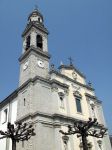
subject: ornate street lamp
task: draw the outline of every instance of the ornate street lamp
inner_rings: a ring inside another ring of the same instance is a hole
[[[14,125],[14,124],[8,123],[7,126],[7,131],[4,131],[6,132],[0,130],[0,135],[1,135],[0,139],[9,138],[12,140],[12,150],[16,150],[16,144],[17,142],[22,141],[28,140],[32,137],[30,136],[34,136],[35,135],[33,127],[31,124],[23,123],[24,124],[20,123],[17,123],[15,128]]]
[[[106,133],[107,129],[103,127],[105,126],[101,125],[98,123],[96,117],[93,121],[90,117],[89,119],[90,120],[86,122],[78,121],[74,122],[74,126],[69,125],[68,128],[68,132],[65,132],[61,130],[60,131],[62,134],[67,136],[68,135],[77,134],[78,139],[80,137],[82,138],[82,142],[83,150],[88,150],[88,148],[87,137],[90,136],[98,138],[103,138]]]

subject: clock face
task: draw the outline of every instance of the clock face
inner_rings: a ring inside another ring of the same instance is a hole
[[[27,62],[29,61],[25,62],[23,66],[23,70],[26,70],[28,67],[29,62]]]
[[[40,68],[44,68],[44,62],[40,60],[37,62],[37,63]]]

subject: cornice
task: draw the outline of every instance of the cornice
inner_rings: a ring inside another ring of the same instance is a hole
[[[57,121],[60,125],[62,121],[64,121],[68,123],[68,120],[70,124],[70,122],[79,121],[81,120],[74,117],[64,115],[55,113],[54,114],[44,113],[46,112],[42,112],[36,111],[38,112],[30,113],[28,114],[23,116],[20,118],[18,118],[16,122],[20,122],[25,120],[28,119],[32,119],[36,117],[36,116],[40,116],[40,117],[52,119],[52,120],[55,124]],[[42,121],[42,118],[41,119]],[[43,120],[44,122],[44,119]]]
[[[54,84],[61,87],[65,89],[68,89],[69,87],[69,85],[65,84],[53,79],[53,80],[42,78],[44,77],[37,76],[33,78],[32,81],[33,83],[37,81],[38,80],[48,83],[52,88],[53,83]]]
[[[97,99],[97,97],[89,94],[87,93],[85,93],[85,96],[95,100]]]
[[[33,52],[42,56],[48,59],[50,59],[51,55],[46,52],[45,52],[38,48],[33,47],[32,45],[25,53],[20,56],[19,61],[20,62],[24,59],[32,52]]]
[[[69,85],[62,83],[54,79],[52,80],[50,80],[51,85],[52,84],[55,84],[64,88],[67,89],[69,88]]]
[[[22,34],[22,38],[23,37],[29,32],[32,27],[36,27],[35,28],[40,30],[46,34],[49,34],[48,30],[45,28],[43,24],[39,25],[41,24],[36,24],[35,22],[31,22],[28,24],[27,25],[25,29]]]
[[[99,99],[95,96],[91,95],[87,93],[85,93],[85,96],[93,100],[99,102],[97,103],[102,103],[102,101],[98,100]]]
[[[85,85],[70,78],[65,75],[62,74],[55,70],[51,70],[50,73],[51,75],[53,73],[57,75],[70,81],[83,87],[87,88],[89,90],[93,91],[95,90],[91,87],[87,85]]]
[[[59,127],[62,125],[65,125],[72,124],[70,125],[74,124],[75,121],[80,121],[84,122],[88,121],[83,119],[82,121],[79,117],[79,119],[74,117],[64,115],[55,113],[53,114],[46,113],[37,111],[38,112],[33,113],[29,113],[29,114],[22,117],[18,119],[17,119],[16,123],[18,122],[25,121],[27,119],[33,119],[37,117],[37,116],[39,117],[40,115],[41,119],[38,118],[36,121],[34,120],[32,121],[36,122],[41,122],[41,123],[53,125],[55,128],[55,125]],[[46,122],[44,118],[47,118],[51,120],[49,121],[48,119]],[[43,116],[43,120],[42,118]]]
[[[69,86],[66,84],[64,84],[60,82],[59,81],[46,79],[42,77],[38,76],[34,77],[32,80],[32,78],[28,80],[19,87],[6,98],[2,101],[0,103],[0,109],[2,107],[13,100],[13,99],[17,97],[19,92],[31,83],[35,83],[38,79],[39,80],[48,84],[50,84],[48,85],[52,87],[53,84],[57,84],[55,85],[60,86],[65,89],[68,89]]]

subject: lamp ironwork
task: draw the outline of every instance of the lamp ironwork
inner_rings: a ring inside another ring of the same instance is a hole
[[[33,125],[26,123],[21,124],[23,123],[17,123],[15,127],[14,124],[8,123],[7,126],[7,131],[1,131],[0,129],[0,136],[1,134],[0,139],[8,138],[11,139],[12,143],[12,150],[16,150],[16,143],[20,141],[23,141],[28,140],[32,137],[30,136],[35,136]]]
[[[83,150],[88,150],[88,148],[87,137],[90,136],[98,138],[103,138],[106,133],[107,129],[102,125],[98,123],[96,118],[95,117],[92,121],[92,118],[89,118],[89,120],[85,122],[81,121],[75,121],[73,126],[69,125],[68,128],[68,132],[64,132],[63,130],[60,130],[60,134],[61,132],[62,134],[67,136],[68,135],[72,135],[77,134],[78,139],[80,137],[82,138],[82,142]]]

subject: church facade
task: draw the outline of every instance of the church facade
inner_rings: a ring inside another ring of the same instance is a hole
[[[24,31],[22,35],[23,41],[23,47],[22,54],[19,59],[20,65],[20,72],[19,85],[17,89],[10,95],[4,100],[0,104],[0,130],[6,130],[7,126],[7,122],[13,123],[18,121],[27,122],[33,122],[36,135],[28,141],[17,143],[17,150],[82,150],[82,140],[75,135],[70,135],[66,146],[64,143],[60,130],[66,131],[68,125],[71,125],[77,120],[87,121],[89,117],[93,118],[97,118],[98,122],[106,127],[105,119],[103,114],[102,103],[95,95],[94,90],[91,85],[86,83],[86,78],[72,63],[72,62],[68,65],[64,65],[62,64],[59,68],[59,70],[55,69],[54,65],[50,65],[50,55],[48,51],[48,36],[49,32],[44,25],[44,20],[43,16],[38,10],[34,10],[28,17],[28,22]],[[88,137],[88,142],[90,146],[88,150],[100,150],[98,142],[99,139]],[[101,141],[101,146],[102,150],[111,150],[110,140],[107,134]],[[8,139],[0,140],[0,150],[11,150],[11,141]]]

